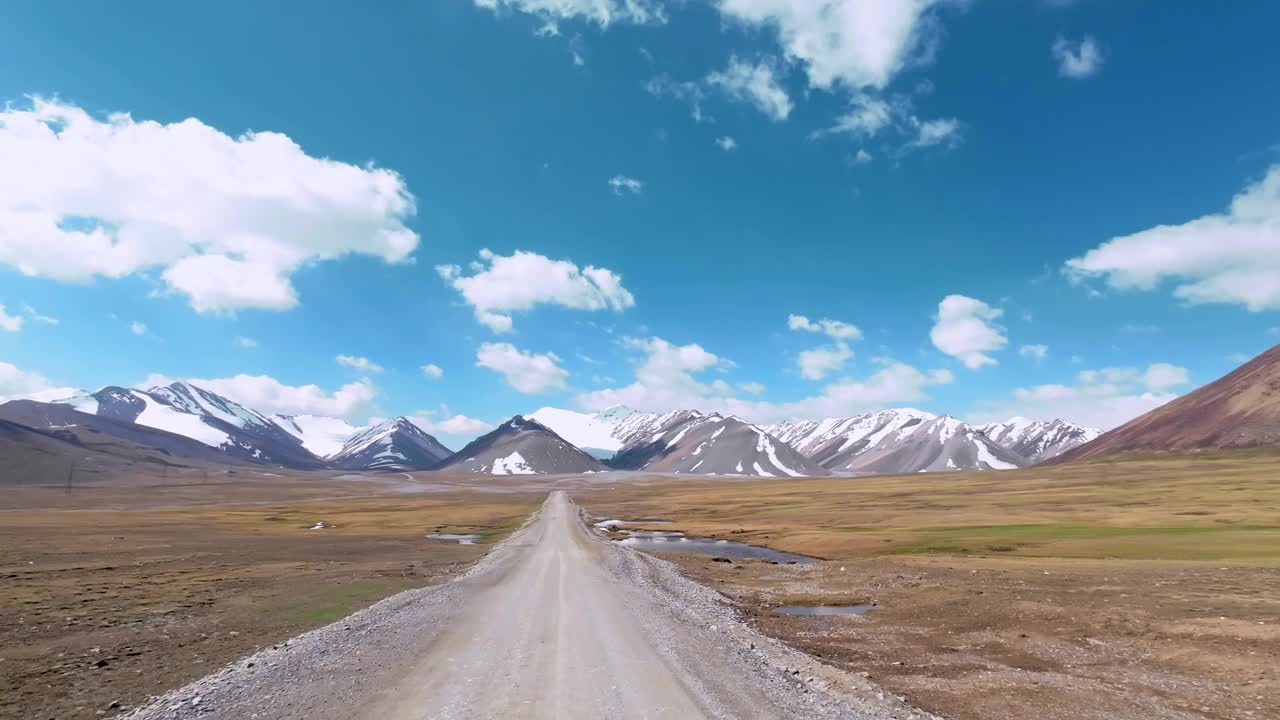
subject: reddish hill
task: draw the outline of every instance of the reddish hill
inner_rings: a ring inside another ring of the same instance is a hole
[[[1126,452],[1168,453],[1280,445],[1280,345],[1277,345],[1220,379],[1170,402],[1054,459],[1054,464]]]

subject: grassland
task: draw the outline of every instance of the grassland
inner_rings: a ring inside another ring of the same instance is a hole
[[[754,543],[825,559],[812,566],[771,565],[760,561],[712,562],[706,556],[673,556],[689,575],[726,593],[760,629],[849,671],[864,673],[921,706],[952,718],[1072,720],[1079,718],[1280,718],[1280,453],[1244,452],[1181,457],[1129,457],[1114,461],[1013,471],[854,478],[737,480],[683,479],[576,493],[576,500],[596,516],[671,519],[662,529]],[[876,601],[881,608],[865,616],[812,618],[776,615],[772,608],[793,604],[850,604]]]
[[[432,584],[458,573],[522,522],[543,497],[536,494],[451,491],[326,500],[336,490],[318,478],[281,483],[287,502],[264,502],[261,484],[180,487],[165,496],[162,490],[112,487],[89,488],[69,498],[58,494],[35,496],[42,506],[57,500],[81,507],[90,495],[112,505],[161,505],[128,509],[15,509],[0,515],[0,718],[91,718],[109,715],[205,674],[238,657],[339,618],[400,590]],[[479,533],[482,543],[468,546],[423,537],[435,531]]]

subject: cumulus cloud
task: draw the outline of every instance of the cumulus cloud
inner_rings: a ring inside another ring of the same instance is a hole
[[[872,162],[873,156],[864,149],[859,149],[853,159],[853,163],[856,165],[864,165]]]
[[[1100,70],[1104,59],[1100,48],[1093,36],[1085,35],[1081,40],[1073,41],[1061,36],[1056,38],[1051,48],[1052,54],[1058,66],[1060,76],[1075,79],[1087,78]]]
[[[59,388],[55,386],[43,375],[34,371],[25,371],[10,363],[0,361],[0,403],[16,399],[30,398],[35,399],[55,399],[52,395],[63,396],[69,396],[78,392],[71,388]]]
[[[797,357],[797,364],[800,369],[802,377],[811,380],[820,380],[826,377],[829,373],[843,368],[845,364],[854,354],[845,342],[838,342],[832,346],[814,348],[801,351]]]
[[[185,295],[194,309],[203,312],[256,308],[284,310],[299,302],[290,275],[304,264],[355,254],[373,255],[390,262],[404,261],[418,245],[418,236],[403,224],[414,211],[414,200],[395,171],[311,157],[287,136],[273,132],[250,132],[234,138],[193,118],[170,124],[136,120],[122,112],[100,119],[71,103],[34,98],[28,108],[7,106],[0,113],[0,261],[27,275],[77,283],[156,270],[168,290]]]
[[[624,405],[638,409],[660,408],[664,410],[687,406],[710,393],[710,388],[697,380],[693,375],[717,366],[727,367],[726,363],[697,344],[675,345],[661,338],[623,338],[624,347],[644,352],[647,359],[637,368],[635,382],[625,387],[601,390],[579,395],[576,401],[584,408],[599,410],[618,405]]]
[[[1115,238],[1066,263],[1066,271],[1073,279],[1104,278],[1110,287],[1121,290],[1155,290],[1163,281],[1172,281],[1174,296],[1190,304],[1224,303],[1242,305],[1252,311],[1280,310],[1280,209],[1280,164],[1271,167],[1264,178],[1238,193],[1224,213],[1208,215],[1180,225],[1163,225],[1131,235]]]
[[[1142,378],[1142,382],[1149,390],[1157,392],[1165,391],[1171,388],[1189,383],[1189,374],[1188,369],[1166,363],[1158,363],[1149,366]]]
[[[620,311],[635,305],[634,297],[623,287],[621,277],[608,269],[586,266],[581,268],[568,260],[554,260],[532,252],[516,251],[512,256],[501,256],[486,249],[480,251],[480,261],[472,264],[474,274],[467,277],[457,265],[443,265],[436,268],[441,277],[461,294],[465,302],[473,307],[477,319],[496,333],[509,332],[513,327],[512,312],[526,311],[542,304],[556,305],[573,309],[594,311],[605,310]]]
[[[592,23],[604,28],[615,23],[627,23],[642,24],[667,22],[662,2],[646,0],[474,0],[475,5],[495,11],[515,11],[533,16],[543,23],[538,33],[546,35],[559,34],[559,22],[579,20]]]
[[[335,359],[337,364],[364,372],[371,373],[380,373],[385,369],[381,366],[365,357],[340,354]]]
[[[844,378],[823,387],[819,394],[791,402],[778,403],[737,397],[731,394],[732,387],[722,379],[705,383],[696,377],[711,370],[732,368],[732,362],[706,350],[698,344],[676,345],[657,337],[644,339],[628,338],[623,342],[627,347],[645,353],[645,359],[637,369],[635,379],[630,385],[584,393],[576,396],[576,403],[585,410],[600,410],[620,404],[647,411],[660,412],[691,407],[734,414],[754,422],[765,423],[793,419],[851,415],[895,404],[922,400],[927,386],[952,382],[953,376],[945,370],[922,371],[900,362],[885,358],[879,371],[866,378]]]
[[[834,371],[842,369],[847,361],[854,356],[846,341],[861,339],[862,333],[857,327],[849,323],[824,318],[816,322],[803,315],[790,314],[788,318],[788,329],[826,335],[835,341],[832,345],[808,349],[800,352],[797,357],[797,364],[803,378],[811,380],[821,380]]]
[[[1043,344],[1034,344],[1030,345],[1024,345],[1019,348],[1019,354],[1024,357],[1033,358],[1037,360],[1042,360],[1048,357],[1049,350],[1048,346]]]
[[[1007,339],[995,322],[1003,313],[1001,309],[994,308],[979,300],[961,295],[949,295],[941,301],[935,324],[930,334],[933,345],[943,352],[958,359],[970,370],[998,363],[987,353],[998,350],[1007,344]]]
[[[234,338],[233,343],[238,347],[249,349],[256,348],[258,344],[257,341],[252,338],[241,336]]]
[[[1060,418],[1086,426],[1105,430],[1113,428],[1166,403],[1178,396],[1170,391],[1189,382],[1187,369],[1165,363],[1156,363],[1144,369],[1133,367],[1115,367],[1080,371],[1075,385],[1049,384],[1015,389],[1008,401],[990,404],[968,418],[974,422],[1002,421],[1013,415],[1041,419]]]
[[[852,89],[885,87],[899,71],[913,62],[928,58],[934,36],[932,10],[939,0],[814,0],[803,2],[792,0],[719,0],[718,7],[723,16],[750,26],[774,29],[787,58],[802,65],[812,87],[826,89],[841,85]]]
[[[370,379],[364,378],[344,385],[331,393],[313,384],[298,386],[288,385],[270,376],[241,374],[233,377],[204,379],[188,377],[187,382],[228,398],[263,413],[292,415],[309,414],[351,419],[369,415],[377,395],[377,389]],[[139,385],[144,388],[167,384],[171,380],[163,376],[154,375]]]
[[[476,436],[493,428],[494,424],[460,414],[452,413],[446,405],[437,410],[419,410],[408,419],[426,432],[433,434],[462,435]]]
[[[735,56],[731,58],[726,69],[709,74],[706,79],[708,84],[721,90],[734,99],[750,103],[775,122],[785,120],[792,110],[792,101],[782,86],[772,65],[764,61],[756,63],[742,60]]]
[[[750,382],[741,383],[736,387],[740,390],[751,395],[760,395],[764,393],[767,388],[761,383],[752,381]]]
[[[729,152],[735,150],[738,146],[737,140],[730,136],[723,136],[715,139],[715,144],[724,151]]]
[[[428,363],[421,366],[420,371],[427,377],[431,379],[439,379],[443,376],[444,372],[442,368],[432,363]]]
[[[130,331],[135,335],[143,335],[147,333],[148,329],[147,325],[139,321],[132,321],[129,326]]]
[[[850,323],[832,320],[824,318],[815,322],[810,320],[807,316],[792,314],[788,315],[788,329],[824,334],[835,340],[856,340],[862,337],[860,329]]]
[[[643,192],[644,183],[637,179],[624,175],[618,174],[609,179],[607,183],[612,189],[615,194],[620,196],[626,194],[638,195]]]
[[[553,389],[564,389],[568,372],[559,366],[560,358],[553,353],[537,354],[523,351],[508,343],[483,343],[477,351],[477,365],[501,373],[512,387],[522,393],[531,394],[544,392]]]

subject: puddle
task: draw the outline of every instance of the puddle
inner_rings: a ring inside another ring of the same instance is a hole
[[[670,524],[674,522],[668,519],[652,518],[642,518],[640,519],[625,520],[619,519],[605,519],[593,524],[594,528],[602,530],[618,530],[624,526],[631,525],[659,525]]]
[[[840,606],[786,606],[773,609],[774,614],[793,615],[816,616],[861,615],[880,608],[876,603],[864,604]]]
[[[623,545],[649,551],[706,554],[721,557],[744,559],[759,559],[784,564],[811,564],[817,561],[813,558],[781,551],[765,547],[723,540],[685,536],[681,533],[658,531],[628,531],[630,536],[617,542]]]
[[[426,536],[427,538],[440,540],[455,541],[459,544],[464,545],[473,545],[481,537],[477,534],[462,534],[440,533],[433,533]]]

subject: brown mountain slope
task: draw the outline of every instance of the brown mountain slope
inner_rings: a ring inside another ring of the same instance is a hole
[[[1280,345],[1277,345],[1224,377],[1170,402],[1054,459],[1055,464],[1126,452],[1168,453],[1233,448],[1244,448],[1280,445]]]

